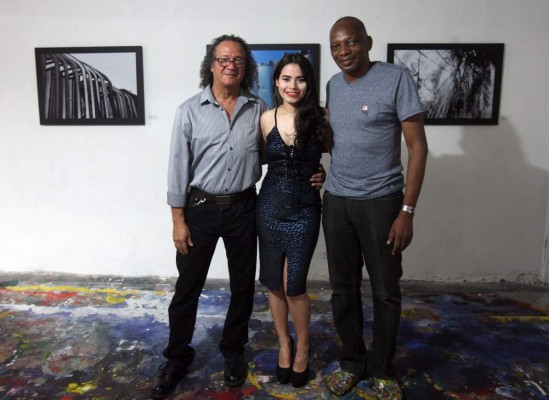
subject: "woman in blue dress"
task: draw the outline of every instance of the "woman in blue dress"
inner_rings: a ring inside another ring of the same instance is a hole
[[[310,300],[306,290],[306,281],[309,267],[319,234],[321,213],[321,200],[319,191],[310,183],[310,177],[318,171],[322,154],[329,146],[329,131],[325,109],[320,106],[312,66],[303,55],[296,53],[285,54],[279,62],[273,75],[277,99],[282,101],[277,107],[262,114],[261,125],[264,152],[268,170],[258,195],[257,211],[260,263],[260,282],[268,288],[269,304],[280,347],[276,375],[280,383],[291,383],[295,387],[304,386],[308,380],[310,349],[309,336],[310,314]],[[297,344],[294,349],[294,341],[288,331],[288,318],[291,314],[297,336]]]

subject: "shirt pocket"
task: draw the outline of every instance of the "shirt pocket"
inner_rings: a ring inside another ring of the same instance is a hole
[[[242,124],[234,129],[240,129],[240,132],[238,133],[239,141],[248,152],[255,153],[259,152],[259,139],[258,124]]]
[[[385,124],[388,122],[391,122],[395,120],[396,116],[394,108],[392,104],[380,102],[375,102],[367,105],[362,106],[363,121],[368,124],[374,126]]]

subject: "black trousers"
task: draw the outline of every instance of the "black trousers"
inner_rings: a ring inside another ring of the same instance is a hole
[[[176,261],[179,274],[173,298],[169,307],[169,318],[170,332],[168,345],[163,353],[167,359],[176,361],[187,367],[194,359],[194,350],[190,345],[195,327],[199,297],[204,286],[211,261],[219,238],[223,238],[228,262],[231,295],[221,340],[219,344],[220,349],[225,358],[243,355],[245,345],[248,341],[248,324],[253,307],[257,250],[257,240],[255,220],[256,198],[255,194],[231,204],[220,205],[207,203],[193,204],[191,198],[185,210],[186,219],[194,246],[190,248],[188,256],[177,252]]]
[[[373,348],[371,374],[377,377],[394,376],[392,361],[395,353],[397,333],[401,309],[401,297],[399,281],[402,275],[401,255],[391,255],[392,246],[386,243],[390,229],[401,208],[403,195],[399,192],[385,197],[372,200],[356,200],[338,197],[326,192],[323,199],[323,225],[326,242],[330,281],[332,288],[332,306],[334,323],[343,347],[339,362],[343,370],[360,375],[366,373],[367,363],[367,355],[363,337],[363,313],[361,292],[362,268],[365,262],[369,277],[372,291],[374,315]]]

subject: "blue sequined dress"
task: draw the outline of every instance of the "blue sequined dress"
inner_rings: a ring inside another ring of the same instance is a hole
[[[277,128],[275,110],[275,125],[267,137],[266,147],[268,170],[261,185],[257,205],[257,226],[259,241],[260,275],[258,280],[270,290],[283,290],[283,268],[285,255],[288,259],[287,284],[287,295],[296,296],[306,292],[306,281],[309,267],[319,234],[321,214],[321,200],[319,190],[311,186],[310,179],[318,170],[324,146],[317,136],[313,135],[305,147],[300,150],[285,144]]]

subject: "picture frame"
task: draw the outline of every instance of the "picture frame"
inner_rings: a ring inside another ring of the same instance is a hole
[[[286,53],[301,53],[310,61],[312,65],[318,93],[320,93],[320,44],[308,43],[304,44],[249,44],[251,50],[258,67],[258,79],[254,85],[253,94],[262,98],[268,104],[269,108],[274,108],[276,104],[273,86],[273,73],[277,63]]]
[[[103,47],[49,47],[35,48],[35,53],[40,121],[40,125],[145,125],[145,117],[143,71],[143,52],[141,46],[105,46]]]
[[[501,89],[504,43],[475,43],[467,44],[445,43],[421,43],[417,44],[403,43],[389,43],[387,50],[387,62],[407,67],[417,86],[420,98],[425,108],[424,121],[425,125],[498,125]]]

